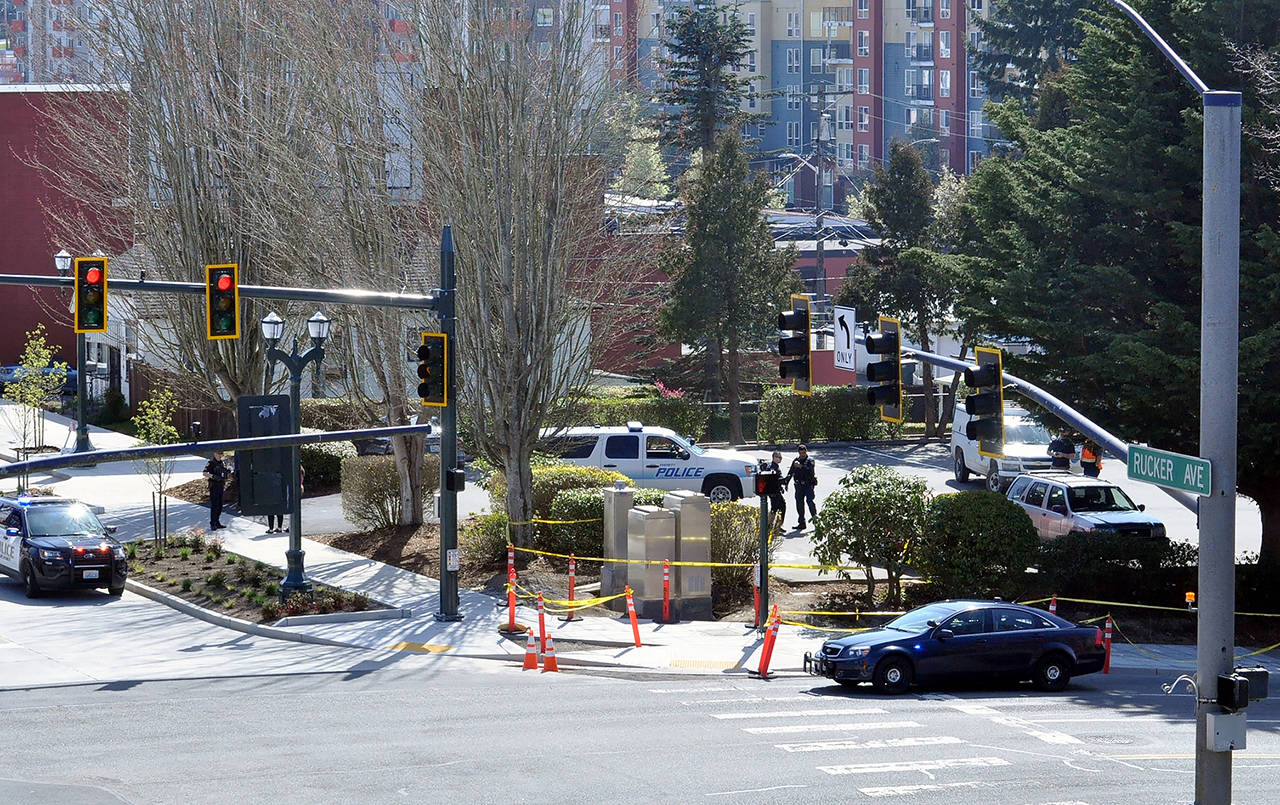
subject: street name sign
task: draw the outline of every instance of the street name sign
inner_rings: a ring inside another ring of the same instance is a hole
[[[1211,495],[1211,464],[1209,460],[1137,445],[1128,445],[1128,455],[1127,474],[1130,479],[1148,482],[1160,486],[1207,496]]]
[[[854,308],[838,306],[833,306],[834,344],[833,360],[835,368],[856,373],[855,354],[855,347],[853,339],[853,332],[856,327],[856,314]]]

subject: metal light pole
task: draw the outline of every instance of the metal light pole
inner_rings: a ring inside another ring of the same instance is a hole
[[[75,452],[84,452],[93,450],[88,433],[86,415],[87,379],[86,370],[87,354],[86,337],[84,333],[76,333],[77,409],[77,422]],[[73,256],[63,248],[54,257],[55,264],[60,276],[65,277],[70,273]]]
[[[262,333],[269,346],[267,355],[268,363],[282,363],[290,372],[290,399],[294,433],[300,433],[300,384],[303,371],[308,363],[314,362],[318,365],[324,358],[323,344],[329,335],[330,321],[318,310],[307,322],[308,332],[313,346],[299,355],[296,336],[290,354],[276,347],[283,335],[284,321],[273,311],[261,320]],[[290,462],[291,466],[289,547],[286,552],[287,574],[280,586],[281,601],[296,593],[311,594],[312,583],[306,578],[304,568],[304,552],[301,547],[301,482],[299,448],[295,445],[290,448]]]
[[[438,298],[437,312],[442,332],[446,335],[445,386],[447,390],[446,404],[441,411],[441,438],[440,457],[441,479],[440,502],[440,564],[441,570],[438,612],[434,616],[438,621],[458,621],[463,618],[459,613],[457,526],[457,490],[448,480],[457,466],[457,395],[455,381],[457,375],[455,367],[456,304],[455,293],[456,282],[455,251],[451,225],[443,227],[440,253],[441,283]]]

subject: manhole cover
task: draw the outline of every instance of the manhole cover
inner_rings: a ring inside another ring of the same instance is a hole
[[[1106,745],[1128,745],[1133,743],[1134,739],[1128,736],[1114,735],[1085,735],[1080,737],[1084,741],[1090,743]]]

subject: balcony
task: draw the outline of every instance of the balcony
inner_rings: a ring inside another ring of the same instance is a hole
[[[921,101],[933,101],[933,87],[929,84],[916,84],[906,86],[906,97]]]
[[[610,27],[607,25],[595,25],[595,39],[600,40],[606,40],[610,39]]]
[[[909,49],[909,59],[913,61],[932,61],[934,52],[932,45],[917,45]]]
[[[924,24],[931,25],[934,21],[933,11],[932,7],[917,7],[912,12],[912,20],[917,24]]]

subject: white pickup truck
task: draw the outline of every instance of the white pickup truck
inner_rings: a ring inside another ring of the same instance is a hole
[[[965,434],[965,425],[972,418],[965,410],[963,401],[957,399],[952,427],[951,446],[955,480],[961,483],[968,482],[971,474],[985,476],[987,489],[1002,493],[1018,474],[1051,469],[1051,459],[1047,451],[1051,436],[1044,426],[1032,419],[1026,410],[1007,406],[1004,410],[1004,455],[1000,459],[979,454],[977,442],[968,439]]]

